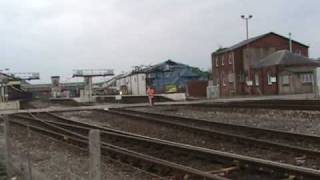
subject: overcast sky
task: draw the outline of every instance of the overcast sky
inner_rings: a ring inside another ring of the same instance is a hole
[[[130,70],[132,66],[143,64],[147,65],[161,62],[169,59],[205,69],[210,68],[210,53],[220,46],[228,46],[245,39],[245,30],[244,21],[240,18],[240,14],[251,14],[255,16],[250,21],[250,37],[272,31],[284,35],[291,31],[294,39],[310,46],[310,57],[320,57],[320,33],[319,28],[320,10],[320,1],[316,0],[271,0],[265,1],[251,0],[119,0],[0,0],[0,69],[9,68],[13,72],[27,72],[31,71],[40,72],[42,78],[41,82],[49,82],[50,76],[55,75],[61,75],[63,81],[70,81],[72,70],[80,68],[114,68],[116,73]]]

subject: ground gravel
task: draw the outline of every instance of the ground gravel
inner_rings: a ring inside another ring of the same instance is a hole
[[[252,147],[241,143],[236,143],[232,141],[213,136],[200,134],[184,129],[178,129],[169,125],[160,124],[150,121],[136,120],[105,112],[95,111],[75,111],[71,112],[67,112],[59,113],[59,115],[78,121],[93,124],[99,126],[111,128],[129,132],[151,137],[197,146],[223,151],[254,157],[280,162],[286,163],[318,169],[320,168],[320,157],[305,157],[303,163],[297,160],[301,156],[298,154],[289,154],[285,152],[264,149]]]
[[[257,109],[233,108],[204,108],[185,106],[156,106],[154,107],[142,107],[130,108],[130,109],[148,112],[161,113],[171,115],[176,115],[184,117],[200,119],[204,119],[212,121],[219,122],[234,124],[245,125],[255,127],[266,128],[286,131],[307,134],[320,135],[320,111],[308,111],[286,110]]]
[[[74,146],[63,143],[42,135],[36,132],[31,132],[31,138],[28,138],[26,129],[20,126],[11,125],[10,132],[11,149],[14,156],[21,157],[26,157],[27,151],[29,149],[33,168],[37,169],[52,180],[66,180],[73,179],[84,180],[88,179],[88,153]],[[105,157],[103,160],[104,163],[102,168],[103,179],[114,180],[149,180],[154,178],[154,177],[141,171],[126,165],[116,162]]]

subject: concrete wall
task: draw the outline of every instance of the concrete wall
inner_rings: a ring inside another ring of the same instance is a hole
[[[0,102],[0,111],[3,110],[16,110],[20,109],[20,102],[18,101],[10,101],[6,102]]]

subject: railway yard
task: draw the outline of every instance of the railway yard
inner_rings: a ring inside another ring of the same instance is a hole
[[[10,149],[12,153],[12,162],[27,158],[33,169],[44,179],[88,179],[89,175],[88,168],[88,135],[90,130],[97,129],[101,131],[102,174],[103,178],[115,180],[122,179],[138,180],[151,179],[182,179],[186,180],[211,179],[223,180],[232,179],[242,180],[292,179],[320,179],[320,125],[318,121],[320,114],[320,103],[316,100],[258,100],[254,101],[195,103],[182,103],[178,104],[166,103],[154,106],[138,105],[109,105],[90,106],[90,108],[54,103],[55,107],[61,106],[61,108],[42,109],[39,102],[25,104],[23,108],[29,108],[2,116],[9,124]]]

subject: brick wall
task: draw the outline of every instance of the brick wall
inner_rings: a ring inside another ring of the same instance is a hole
[[[239,48],[232,51],[216,55],[212,53],[212,62],[213,80],[214,84],[220,84],[220,96],[229,96],[235,94],[239,95],[248,94],[276,94],[278,90],[276,85],[268,85],[266,80],[260,82],[263,87],[264,92],[256,87],[250,87],[246,85],[245,77],[247,74],[249,80],[254,80],[254,76],[253,71],[249,68],[244,69],[244,59],[245,53],[250,47],[250,51],[254,54],[255,50],[260,52],[263,51],[263,55],[256,56],[254,57],[266,56],[271,53],[278,50],[289,49],[289,40],[271,33],[270,34],[247,45]],[[308,48],[300,44],[292,41],[293,52],[299,53],[304,56],[308,57]],[[232,83],[227,82],[228,78],[228,74],[234,73],[234,82]],[[227,62],[226,57],[229,57],[230,54],[233,54],[234,61],[230,64]],[[253,58],[253,60],[248,61],[252,64],[247,64],[246,66],[249,66],[262,58]],[[267,72],[265,71],[260,74],[261,79],[266,79]],[[215,61],[218,57],[218,62],[217,67]],[[224,56],[224,65],[222,65],[222,59]],[[274,70],[271,70],[272,73],[275,73]]]
[[[289,51],[289,41],[286,39],[278,36],[274,34],[270,34],[270,35],[264,37],[250,44],[250,47],[261,48],[268,48],[272,47],[277,49],[275,50],[279,50],[288,49]],[[295,52],[301,51],[301,54],[307,57],[308,57],[308,48],[300,44],[293,41],[292,44],[292,48],[294,53]]]
[[[207,96],[206,92],[207,92],[208,81],[204,81],[194,80],[193,81],[189,81],[187,84],[187,90],[188,96],[195,97],[205,97]]]
[[[262,71],[260,75],[261,83],[261,89],[263,94],[268,95],[274,94],[278,94],[278,80],[279,82],[278,76],[278,72],[276,67],[270,67],[260,70]],[[273,83],[269,83],[268,80],[268,75],[272,77],[276,77],[276,79],[277,81]]]
[[[234,66],[235,60],[234,53],[232,52],[228,52],[230,53],[225,53],[217,56],[213,56],[212,62],[213,68],[214,77],[216,78],[214,81],[215,84],[219,84],[220,86],[220,92],[222,96],[225,96],[230,95],[236,91],[234,82],[235,84],[236,75]]]

